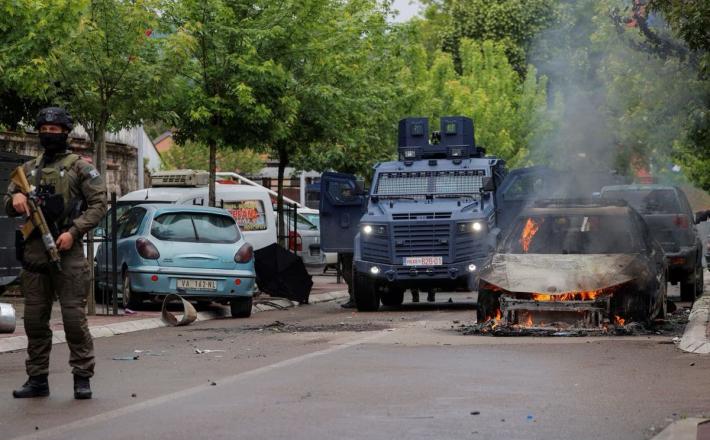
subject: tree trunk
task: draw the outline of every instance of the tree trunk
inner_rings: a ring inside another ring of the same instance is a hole
[[[286,248],[288,245],[288,238],[284,220],[284,211],[283,188],[285,169],[288,164],[288,152],[284,146],[279,146],[278,151],[279,162],[278,169],[277,200],[278,227],[279,235],[279,243]]]
[[[100,120],[94,127],[93,134],[94,139],[92,140],[95,152],[95,166],[103,178],[105,182],[109,182],[107,174],[107,162],[106,139],[105,135],[107,124],[107,120]],[[108,192],[112,193],[112,188],[107,188]]]
[[[209,188],[208,203],[210,207],[216,207],[216,154],[217,146],[215,140],[209,140]]]

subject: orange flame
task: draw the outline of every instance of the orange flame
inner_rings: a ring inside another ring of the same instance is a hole
[[[531,218],[528,218],[525,225],[520,238],[520,243],[522,247],[524,253],[528,253],[532,239],[538,231],[540,227],[540,224],[536,222]]]
[[[568,292],[554,295],[552,294],[532,293],[532,299],[538,301],[544,302],[555,301],[563,301],[586,300],[594,300],[605,292],[602,290],[598,290],[594,291],[590,291]]]
[[[617,326],[624,326],[625,322],[625,319],[620,317],[620,316],[615,315],[615,317],[614,324]]]
[[[533,325],[532,315],[528,313],[526,316],[524,326],[528,327],[532,327]]]

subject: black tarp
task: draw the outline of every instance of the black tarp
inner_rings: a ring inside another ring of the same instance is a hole
[[[308,273],[301,258],[277,244],[273,244],[255,252],[255,267],[257,278],[257,283],[260,289],[272,296],[285,298],[302,303],[307,303],[313,284],[312,278]]]

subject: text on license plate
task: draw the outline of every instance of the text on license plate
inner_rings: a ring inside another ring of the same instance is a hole
[[[177,288],[181,289],[202,290],[217,290],[217,282],[214,280],[190,279],[177,279]]]
[[[438,266],[443,264],[443,257],[439,256],[433,256],[429,257],[404,257],[404,266]]]

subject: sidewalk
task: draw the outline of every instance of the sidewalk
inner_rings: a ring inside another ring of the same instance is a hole
[[[704,295],[697,299],[693,305],[686,328],[679,345],[680,349],[687,352],[699,354],[710,354],[710,274],[705,271],[705,278]]]
[[[88,316],[89,326],[93,338],[107,337],[130,332],[167,326],[161,319],[161,304],[145,303],[142,310],[127,314],[120,308],[118,316],[108,315]],[[12,297],[2,296],[0,302],[11,303],[15,308],[17,320],[17,326],[15,332],[11,334],[0,334],[0,353],[10,351],[26,349],[27,343],[23,320],[24,310],[23,299],[19,297]],[[314,285],[308,302],[312,304],[348,298],[347,287],[344,283],[337,284],[335,276],[313,276]],[[291,307],[298,305],[298,303],[282,299],[272,299],[267,295],[261,295],[255,299],[252,313]],[[203,321],[230,316],[229,307],[217,304],[212,304],[208,306],[197,306],[198,314],[197,321]],[[53,332],[53,344],[66,342],[63,329],[60,306],[56,301],[53,306],[50,326]],[[97,305],[97,313],[105,313],[104,305]]]

